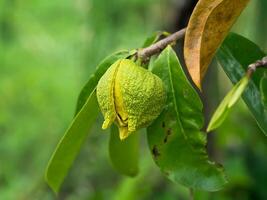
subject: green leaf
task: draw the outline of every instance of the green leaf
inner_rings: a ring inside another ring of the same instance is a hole
[[[99,80],[110,66],[116,61],[119,59],[129,57],[127,56],[131,55],[131,52],[124,50],[115,53],[105,58],[97,67],[95,73],[91,75],[88,81],[81,91],[78,98],[77,103],[75,115],[78,113],[85,103],[88,97],[91,93],[96,87]]]
[[[246,76],[245,76],[235,85],[225,97],[220,104],[213,115],[208,126],[207,131],[209,132],[217,128],[222,124],[230,110],[230,109],[238,100],[241,96],[247,86],[249,82],[249,78]]]
[[[260,84],[260,88],[261,92],[262,102],[267,110],[267,76],[265,75],[266,76],[262,77]]]
[[[89,96],[86,102],[82,108],[73,120],[70,126],[58,144],[55,151],[52,156],[48,164],[45,176],[45,178],[48,184],[53,190],[56,194],[58,192],[61,185],[71,166],[73,162],[80,150],[81,146],[85,140],[93,123],[94,123],[99,111],[96,96],[94,90]]]
[[[108,68],[117,60],[121,58],[125,58],[131,55],[136,52],[120,51],[109,56],[104,59],[97,67],[95,73],[91,75],[87,83],[82,90],[78,98],[75,116],[69,128],[59,143],[49,162],[46,173],[46,179],[50,187],[57,193],[73,162],[80,150],[82,144],[86,138],[90,128],[93,124],[99,112],[98,105],[95,94],[95,89],[99,80]]]
[[[246,76],[244,76],[233,88],[233,94],[231,95],[232,97],[230,99],[228,106],[228,108],[231,108],[239,99],[246,88],[249,82],[249,78]]]
[[[156,31],[158,32],[155,32],[145,40],[142,46],[142,48],[143,48],[147,47],[153,44],[159,40],[161,36],[168,36],[169,34],[170,33],[160,31]]]
[[[265,55],[258,46],[247,39],[237,34],[231,33],[227,37],[217,53],[216,57],[218,61],[222,67],[233,84],[236,84],[245,74],[247,70],[248,65],[255,62],[257,60],[262,59]],[[267,135],[267,109],[264,105],[262,101],[262,96],[260,90],[260,81],[264,74],[264,69],[258,69],[252,76],[252,78],[242,96],[243,100],[247,105],[262,131]]]
[[[206,146],[206,135],[199,130],[203,127],[203,116],[202,111],[203,105],[197,93],[192,87],[185,74],[175,53],[170,46],[162,52],[154,63],[152,71],[162,79],[165,84],[168,96],[167,104],[163,112],[148,129],[148,142],[155,161],[162,171],[169,179],[173,181],[194,189],[200,189],[210,191],[216,191],[221,189],[226,182],[223,168],[213,162],[209,161],[205,146]]]
[[[139,140],[138,133],[134,133],[124,140],[120,140],[119,138],[119,134],[118,129],[115,125],[112,125],[111,130],[109,144],[109,154],[111,162],[114,168],[120,173],[129,176],[136,176],[138,173],[138,158]]]
[[[161,33],[160,32],[156,32],[154,33],[145,40],[142,46],[144,48],[149,46],[157,41],[160,37]]]

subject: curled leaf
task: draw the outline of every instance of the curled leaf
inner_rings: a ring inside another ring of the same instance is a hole
[[[230,91],[225,97],[220,104],[213,115],[208,126],[207,131],[209,132],[219,127],[223,122],[227,116],[228,113],[230,109],[239,99],[246,88],[249,82],[249,78],[246,76],[244,76]]]
[[[214,55],[217,49],[223,41],[230,29],[233,24],[237,18],[241,13],[246,6],[249,0],[199,0],[190,18],[185,37],[184,54],[186,64],[193,81],[197,87],[201,89],[201,82]]]

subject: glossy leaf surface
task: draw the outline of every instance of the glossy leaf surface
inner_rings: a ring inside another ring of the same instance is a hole
[[[222,67],[233,84],[236,84],[245,74],[247,70],[249,64],[253,63],[257,60],[262,59],[265,55],[263,51],[255,44],[247,39],[237,34],[231,33],[226,39],[219,50],[216,56],[218,61]],[[267,136],[267,110],[262,101],[262,96],[260,90],[260,83],[261,79],[264,75],[266,69],[258,69],[252,76],[252,78],[242,96],[249,109],[256,120],[259,126]]]
[[[210,191],[216,191],[222,188],[226,181],[223,170],[223,168],[210,161],[206,152],[206,135],[199,130],[203,127],[202,103],[197,93],[192,87],[185,74],[175,53],[170,46],[162,52],[154,63],[153,66],[152,72],[159,76],[165,84],[168,96],[167,104],[164,110],[157,120],[148,128],[148,142],[155,162],[169,179],[173,181],[194,189],[200,189]]]

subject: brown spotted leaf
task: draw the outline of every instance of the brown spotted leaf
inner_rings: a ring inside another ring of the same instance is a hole
[[[189,72],[191,76],[194,83],[201,89],[201,82],[214,55],[215,55],[216,51],[223,41],[230,29],[249,1],[250,0],[199,0],[190,18],[185,37],[184,52],[185,61]]]
[[[173,49],[169,46],[161,53],[152,65],[152,72],[161,78],[166,88],[167,94],[167,100],[165,108],[161,114],[147,130],[148,143],[155,162],[164,174],[171,180],[176,183],[182,184],[193,189],[212,191],[216,191],[222,189],[226,181],[223,168],[215,163],[210,161],[206,149],[206,135],[201,131],[204,122],[202,110],[203,106],[198,94],[191,85],[187,78],[177,57]]]

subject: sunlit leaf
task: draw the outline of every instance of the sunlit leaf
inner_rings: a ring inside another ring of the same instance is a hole
[[[138,133],[132,134],[127,138],[124,140],[120,140],[119,135],[118,128],[114,125],[112,125],[111,130],[109,144],[109,154],[111,162],[114,168],[120,173],[129,176],[136,176],[138,172],[138,160],[139,154],[138,156],[139,150],[139,137]]]
[[[199,130],[203,127],[203,116],[202,111],[203,105],[197,93],[192,87],[185,74],[175,53],[170,46],[163,51],[154,63],[152,72],[159,76],[165,84],[168,96],[167,104],[164,110],[157,120],[148,128],[148,143],[155,162],[169,179],[173,181],[194,189],[200,189],[210,191],[216,191],[221,189],[226,182],[223,170],[223,168],[213,162],[209,161],[205,146],[206,146],[206,135]]]
[[[238,17],[246,6],[249,0],[199,0],[190,18],[185,37],[184,54],[186,65],[194,83],[201,89],[201,82],[214,55],[216,51],[226,36],[230,29],[233,24]]]
[[[124,50],[125,51],[120,51],[113,54],[107,57],[96,67],[96,71],[90,76],[88,81],[81,91],[78,98],[77,103],[75,115],[77,114],[85,103],[88,97],[91,93],[96,87],[99,80],[110,66],[116,61],[119,59],[124,58],[125,58],[131,54],[131,52]]]
[[[45,178],[49,186],[57,193],[60,187],[72,164],[80,150],[81,146],[85,140],[93,123],[94,123],[99,111],[95,93],[93,90],[89,96],[86,102],[82,108],[73,120],[71,124],[62,138],[58,144],[48,164],[45,176]]]
[[[249,78],[246,76],[245,76],[235,85],[225,97],[220,104],[213,115],[208,126],[207,130],[208,132],[213,130],[217,128],[222,124],[226,117],[230,109],[238,100],[241,96],[247,86],[249,82]]]
[[[245,74],[247,70],[249,64],[253,63],[258,60],[262,59],[266,55],[258,46],[247,39],[243,37],[233,33],[231,33],[225,40],[216,55],[218,61],[222,67],[233,84],[236,84]],[[265,69],[258,69],[253,75],[247,87],[242,96],[244,101],[253,115],[262,131],[267,135],[267,109],[264,105],[262,101],[262,96],[260,90],[260,83],[261,79],[264,75]]]

